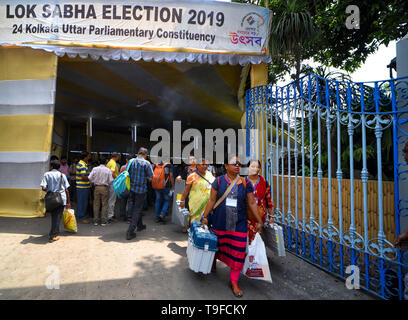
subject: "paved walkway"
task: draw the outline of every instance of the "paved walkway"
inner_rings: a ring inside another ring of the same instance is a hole
[[[125,222],[118,222],[105,227],[80,224],[78,233],[74,234],[64,231],[59,242],[47,243],[50,224],[50,217],[32,219],[0,218],[0,299],[167,299],[215,299],[235,299],[228,286],[228,268],[220,262],[217,263],[217,273],[208,275],[198,274],[189,270],[186,254],[187,236],[181,232],[181,228],[169,222],[165,224],[158,224],[153,221],[152,209],[145,214],[144,221],[148,229],[137,233],[137,238],[129,241],[124,237],[128,226]],[[323,299],[366,300],[375,298],[359,290],[348,290],[343,282],[290,254],[285,258],[279,258],[268,252],[273,283],[248,279],[241,275],[240,285],[244,293],[243,299],[259,299],[263,300],[284,299]],[[47,279],[56,268],[47,270],[50,265],[58,267],[60,278],[60,289],[50,289],[46,287]]]

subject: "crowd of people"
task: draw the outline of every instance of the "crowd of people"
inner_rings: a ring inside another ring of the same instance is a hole
[[[148,150],[141,147],[135,156],[128,155],[119,163],[120,155],[114,151],[109,158],[99,158],[96,162],[90,163],[90,153],[83,152],[68,165],[67,158],[52,156],[50,171],[45,174],[41,186],[45,192],[60,190],[65,200],[62,206],[51,213],[52,225],[49,237],[51,242],[58,240],[59,226],[63,209],[71,206],[71,200],[75,199],[75,214],[78,222],[85,224],[91,223],[90,218],[95,226],[105,226],[123,219],[129,224],[125,238],[130,241],[136,237],[136,232],[146,229],[143,219],[143,213],[150,205],[154,205],[154,222],[159,223],[166,222],[176,182],[185,181],[185,187],[180,199],[180,207],[189,209],[190,214],[189,225],[182,231],[186,232],[192,222],[197,221],[210,226],[219,239],[217,252],[212,271],[216,273],[216,260],[220,260],[230,267],[230,280],[231,288],[235,296],[242,297],[242,291],[238,286],[238,278],[244,264],[246,247],[254,238],[256,232],[262,232],[262,227],[267,217],[272,221],[272,205],[269,186],[263,177],[259,175],[261,164],[258,160],[250,161],[246,178],[240,176],[241,164],[237,156],[227,160],[224,165],[212,165],[205,159],[196,159],[190,155],[187,164],[176,165],[161,162],[153,165],[148,159]],[[115,206],[118,199],[113,187],[113,180],[126,169],[130,175],[130,190],[121,195],[119,202],[119,216],[115,216]]]
[[[212,272],[216,272],[217,259],[230,267],[230,284],[233,294],[237,297],[241,297],[243,292],[238,285],[239,276],[244,266],[247,247],[253,240],[257,232],[262,233],[264,222],[273,222],[272,211],[271,191],[267,181],[260,175],[261,163],[258,159],[247,162],[248,172],[247,177],[241,177],[240,170],[242,165],[238,157],[227,158],[223,166],[211,166],[205,158],[197,160],[191,156],[187,165],[176,165],[161,162],[155,165],[148,161],[148,149],[140,148],[136,156],[128,156],[119,164],[120,155],[114,152],[109,159],[100,158],[91,169],[88,165],[90,157],[89,152],[83,152],[69,167],[66,157],[59,158],[52,156],[50,164],[50,171],[44,174],[41,184],[42,190],[49,192],[61,192],[62,205],[51,212],[51,230],[49,234],[50,243],[58,240],[59,227],[63,210],[71,207],[71,199],[75,198],[76,207],[75,212],[78,221],[85,224],[89,223],[87,215],[89,203],[93,203],[92,217],[94,225],[104,226],[122,219],[129,224],[125,238],[130,241],[136,237],[136,232],[146,229],[143,219],[143,210],[154,204],[154,222],[159,223],[166,221],[176,182],[185,180],[185,188],[179,200],[180,208],[188,208],[190,214],[189,223],[183,231],[186,232],[193,221],[209,226],[218,237],[218,249],[213,263]],[[120,201],[119,217],[115,217],[115,206],[117,198],[113,188],[113,181],[124,169],[130,173],[130,190],[121,196]],[[395,239],[394,246],[407,248],[408,240],[408,229]]]
[[[139,188],[133,188],[119,199],[113,189],[113,180],[121,173],[127,169],[131,172],[139,169],[134,166],[127,168],[130,161],[142,158],[148,159],[147,149],[141,148],[146,154],[140,153],[134,156],[130,155],[122,156],[114,151],[109,158],[100,157],[96,160],[91,158],[91,154],[87,152],[81,152],[78,156],[74,156],[69,164],[66,156],[62,156],[60,160],[55,154],[49,159],[54,166],[50,170],[54,170],[63,174],[67,181],[67,187],[69,198],[75,205],[75,215],[78,222],[82,224],[92,224],[104,226],[123,220],[131,225],[133,205],[139,206],[139,198],[133,194],[146,193],[143,199],[142,210],[146,210],[151,206],[155,207],[155,222],[165,222],[168,215],[176,181],[186,180],[189,175],[197,168],[194,156],[189,158],[189,164],[172,165],[171,163],[152,164],[148,161],[152,173],[156,167],[164,169],[165,185],[161,188],[153,188],[150,173],[143,184],[135,181],[141,173],[133,174],[132,185],[140,184]],[[209,167],[212,174],[216,174],[216,166]],[[117,201],[119,205],[119,214],[115,214],[115,208]],[[144,225],[140,224],[138,229],[145,229]],[[217,170],[222,170],[221,166],[217,166]],[[50,237],[56,241],[59,237]],[[46,183],[45,176],[42,183]],[[70,200],[67,205],[71,206]],[[48,192],[52,189],[51,185]]]

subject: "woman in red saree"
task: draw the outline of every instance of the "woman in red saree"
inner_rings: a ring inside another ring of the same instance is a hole
[[[272,213],[272,209],[273,205],[271,199],[271,191],[269,185],[263,177],[259,173],[261,168],[261,164],[259,160],[250,160],[248,167],[248,175],[246,179],[247,183],[251,184],[254,191],[254,196],[256,200],[257,204],[262,210],[258,210],[263,213],[262,217],[262,222],[265,223],[267,217],[267,213],[269,213],[269,219],[268,223],[273,223]],[[257,222],[252,220],[248,219],[248,241],[250,245],[255,237],[257,230],[256,226]]]

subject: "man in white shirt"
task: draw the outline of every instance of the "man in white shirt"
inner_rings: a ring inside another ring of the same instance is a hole
[[[103,159],[98,160],[99,166],[93,168],[88,178],[89,178],[90,182],[94,184],[95,187],[94,192],[94,202],[93,206],[94,220],[94,225],[97,226],[98,224],[100,207],[102,206],[101,215],[101,226],[106,226],[107,222],[108,196],[109,198],[109,187],[114,180],[112,174],[111,170],[106,167],[108,160]]]
[[[59,240],[59,227],[63,213],[64,207],[70,208],[70,201],[68,189],[69,188],[69,184],[65,175],[58,171],[60,167],[60,162],[57,160],[52,160],[50,163],[50,171],[45,173],[40,184],[43,191],[48,192],[60,192],[63,201],[63,205],[59,206],[50,212],[51,216],[51,230],[49,234],[49,241],[52,242]]]

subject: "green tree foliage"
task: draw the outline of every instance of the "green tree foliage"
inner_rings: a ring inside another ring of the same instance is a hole
[[[348,73],[352,73],[362,65],[370,54],[374,53],[381,44],[388,45],[391,41],[400,39],[408,34],[408,0],[362,0],[358,1],[348,0],[236,0],[236,2],[250,3],[269,8],[272,12],[270,51],[272,60],[269,66],[269,83],[274,84],[295,70],[291,77],[294,81],[304,74],[315,73],[323,78],[346,82],[352,81]],[[392,137],[392,130],[389,128],[384,131],[381,143],[381,149],[383,164],[383,177],[387,180],[393,178]],[[366,152],[370,177],[377,177],[377,142],[372,131],[367,129],[367,141]],[[350,177],[349,166],[350,151],[347,128],[341,127],[341,166],[345,177]],[[361,125],[354,131],[353,152],[355,170],[362,170],[362,135]],[[312,150],[309,150],[309,142],[308,121],[305,119],[305,137],[306,155],[312,153],[316,158],[318,154],[317,137],[317,120],[314,116],[312,128]],[[337,138],[334,124],[330,138],[332,149],[332,173],[334,177],[337,165]],[[322,119],[321,137],[322,141],[322,168],[327,168],[328,161],[327,146],[327,133]],[[358,6],[359,12],[358,28],[351,28],[346,25],[353,13],[347,13],[347,8],[352,5]],[[381,89],[381,112],[390,111],[390,88],[385,87]],[[302,62],[311,58],[322,66],[313,68]],[[363,86],[367,97],[372,96],[373,87]],[[368,108],[372,108],[373,100],[364,98],[364,105]],[[341,69],[347,73],[330,72],[330,67]],[[352,111],[359,111],[360,104],[352,105]],[[305,170],[307,175],[309,170],[307,158]],[[314,164],[314,170],[316,175],[317,164]],[[323,95],[320,101],[325,101]],[[320,83],[323,88],[325,83]]]
[[[369,55],[375,52],[381,44],[388,45],[390,41],[400,39],[408,33],[408,1],[402,0],[397,0],[387,1],[381,0],[361,1],[344,0],[340,1],[318,1],[315,7],[313,18],[314,21],[324,33],[322,37],[317,38],[310,53],[313,58],[323,64],[352,72],[359,68]],[[350,14],[346,13],[346,8],[350,5],[358,5],[360,18],[359,29],[348,29],[346,26],[346,21]],[[311,9],[314,9],[312,4]]]
[[[295,79],[299,78],[301,70],[301,63],[304,58],[305,52],[309,43],[313,41],[317,33],[317,30],[306,5],[300,0],[289,0],[278,2],[281,4],[276,8],[280,10],[275,13],[271,25],[271,34],[269,46],[270,50],[272,56],[282,57],[284,59],[292,59],[295,63],[296,74],[295,75]]]

